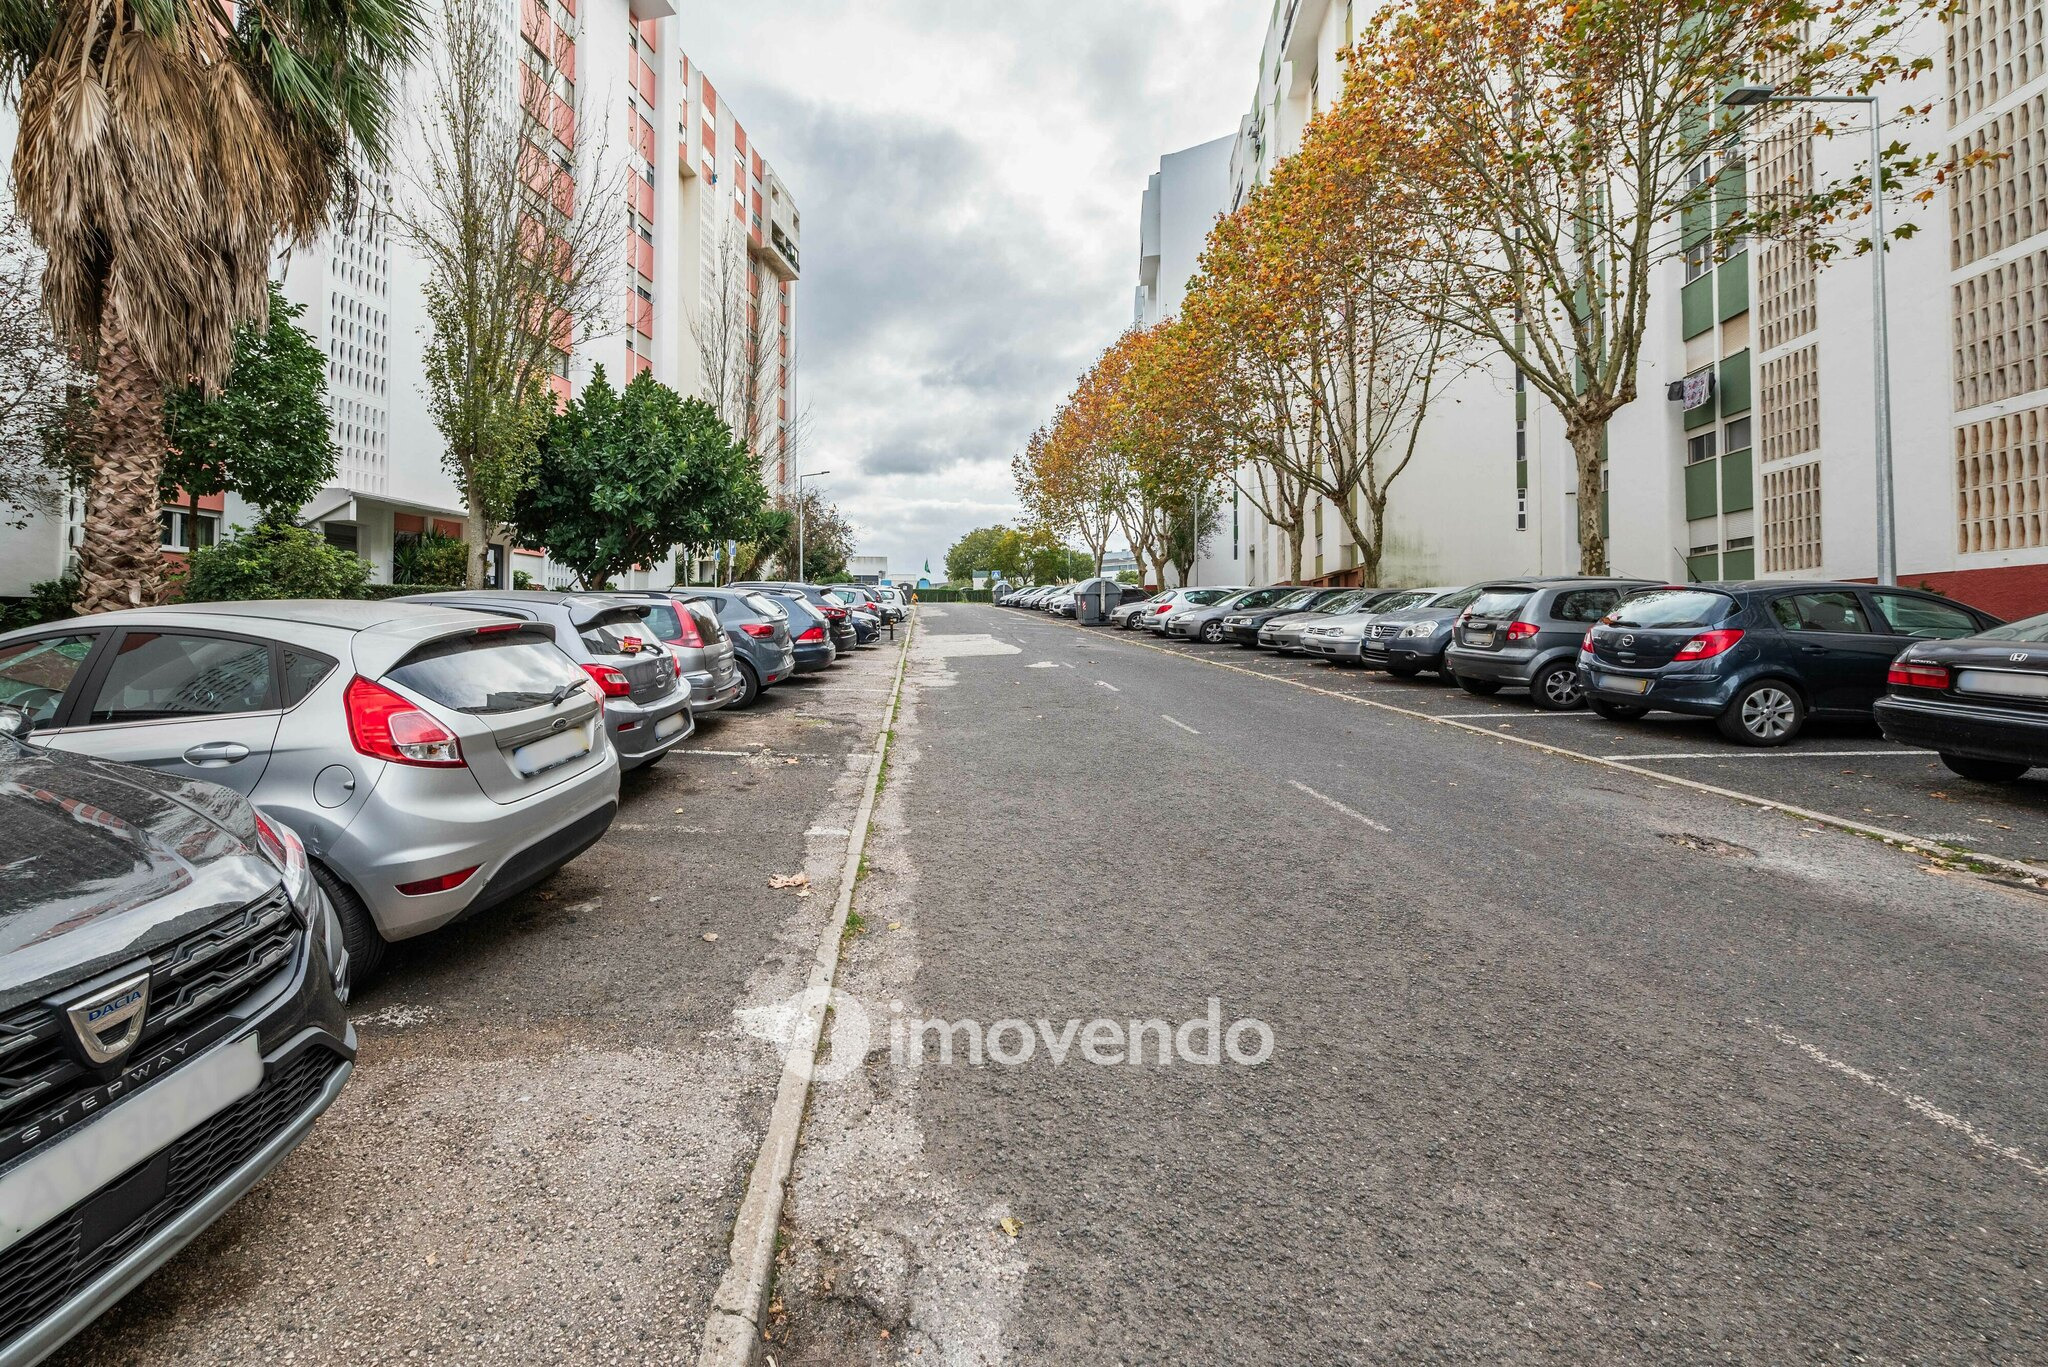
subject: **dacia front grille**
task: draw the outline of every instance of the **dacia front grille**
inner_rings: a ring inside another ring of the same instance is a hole
[[[196,1205],[313,1105],[343,1060],[317,1044],[271,1070],[257,1091],[209,1119],[127,1177],[91,1197],[0,1253],[0,1350],[48,1316],[129,1252]],[[139,1202],[130,1188],[147,1184]]]
[[[248,995],[254,987],[293,960],[306,933],[281,887],[210,925],[161,948],[151,956],[148,1006],[141,1037],[129,1054],[142,1058],[152,1045],[173,1041],[201,1030]],[[80,1066],[67,1038],[70,1026],[63,1012],[38,1002],[0,1018],[0,1146],[33,1120],[61,1111],[76,1097],[96,1089],[109,1080]]]

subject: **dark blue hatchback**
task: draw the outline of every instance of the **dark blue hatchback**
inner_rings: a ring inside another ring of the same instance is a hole
[[[1775,746],[1793,739],[1812,715],[1870,718],[1893,659],[1916,641],[1959,638],[1998,624],[1997,618],[1936,595],[1910,589],[1830,582],[1772,581],[1659,587],[1634,594],[1587,632],[1578,661],[1591,707],[1606,718],[1626,721],[1660,710],[1715,717],[1724,736],[1743,745]]]

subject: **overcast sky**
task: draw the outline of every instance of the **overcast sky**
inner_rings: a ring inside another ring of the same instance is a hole
[[[915,570],[974,526],[1017,519],[1008,462],[1096,353],[1129,323],[1136,281],[1139,197],[1160,155],[1231,133],[1252,100],[1269,0],[678,0],[682,42],[791,189],[803,221],[796,384],[811,427],[802,468],[832,470],[820,483],[859,528],[861,552],[886,554],[897,571]]]

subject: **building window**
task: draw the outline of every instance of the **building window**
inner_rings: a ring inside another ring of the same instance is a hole
[[[1748,450],[1751,445],[1751,418],[1746,417],[1730,421],[1724,429],[1723,451],[1733,453]]]
[[[162,549],[176,551],[189,551],[193,549],[188,536],[188,526],[193,520],[189,510],[165,510],[160,513],[160,544]],[[215,545],[218,519],[218,515],[203,512],[198,515],[196,524],[198,548],[207,548]]]
[[[1526,531],[1528,524],[1528,492],[1526,488],[1518,488],[1516,492],[1516,531]]]
[[[1716,435],[1710,430],[1690,438],[1687,443],[1687,464],[1691,465],[1714,459],[1716,453]]]
[[[1711,240],[1709,239],[1684,249],[1685,274],[1684,279],[1688,284],[1706,275],[1711,268],[1712,263]]]

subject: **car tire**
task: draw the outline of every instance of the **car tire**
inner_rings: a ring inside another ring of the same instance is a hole
[[[1742,688],[1717,720],[1717,725],[1724,737],[1739,744],[1765,748],[1783,745],[1796,737],[1803,728],[1807,713],[1803,700],[1793,686],[1781,680],[1767,678],[1755,681]]]
[[[349,957],[349,974],[352,993],[373,977],[380,966],[388,946],[371,917],[366,906],[349,885],[316,860],[310,864],[312,873],[333,908],[342,928],[343,941]]]
[[[1385,667],[1387,673],[1394,678],[1403,679],[1410,679],[1419,676],[1422,672],[1421,666],[1412,665],[1394,665],[1390,664]]]
[[[1576,711],[1585,705],[1586,691],[1575,662],[1555,662],[1540,669],[1530,682],[1530,700],[1541,710],[1556,712]]]
[[[1588,697],[1588,704],[1593,712],[1604,719],[1612,721],[1631,721],[1640,719],[1648,714],[1650,708],[1640,705],[1614,702],[1600,697]]]
[[[1498,693],[1502,686],[1499,682],[1491,680],[1473,679],[1450,674],[1451,679],[1466,692],[1475,696],[1491,696]]]
[[[1960,777],[1978,782],[2009,782],[2022,777],[2031,766],[2019,762],[1975,758],[1940,752],[1939,757],[1944,766]]]
[[[762,689],[758,673],[750,663],[743,659],[736,662],[742,681],[742,690],[730,705],[735,710],[750,708],[760,697]]]
[[[1201,633],[1201,638],[1204,643],[1217,644],[1222,642],[1224,634],[1224,629],[1221,621],[1210,621],[1203,626]]]

